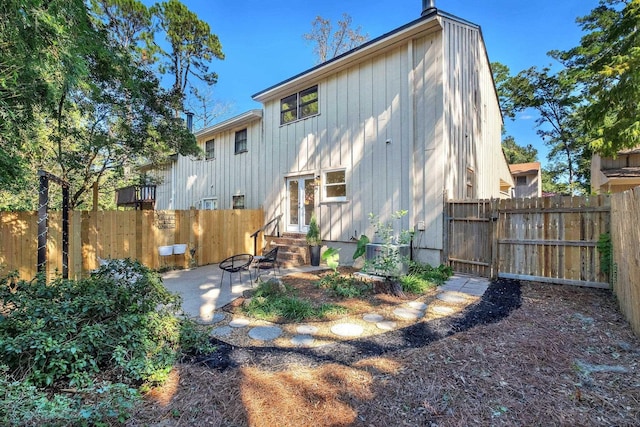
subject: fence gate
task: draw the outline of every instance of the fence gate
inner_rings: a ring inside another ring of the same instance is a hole
[[[487,277],[496,277],[604,288],[609,288],[608,278],[601,270],[597,244],[601,235],[608,232],[610,227],[610,197],[605,195],[595,196],[493,200],[451,201],[447,202],[445,236],[446,262],[457,272]]]
[[[445,246],[447,250],[447,263],[457,272],[486,277],[492,277],[493,254],[495,250],[495,219],[497,218],[492,206],[495,202],[488,200],[460,200],[447,202]]]

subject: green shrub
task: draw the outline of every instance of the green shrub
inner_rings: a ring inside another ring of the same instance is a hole
[[[129,417],[129,413],[141,396],[135,389],[120,383],[99,382],[94,385],[78,389],[74,392],[52,394],[24,381],[15,381],[8,374],[9,367],[4,366],[0,368],[0,426],[80,426],[113,425],[117,423],[124,423]]]
[[[428,264],[420,263],[412,260],[409,264],[408,274],[409,274],[434,283],[437,285],[441,285],[449,279],[453,274],[453,270],[448,266],[442,265],[442,264],[437,267],[433,267]]]
[[[88,424],[96,424],[92,417],[122,417],[118,408],[126,409],[125,400],[131,397],[128,387],[164,381],[177,359],[184,351],[196,352],[208,349],[208,333],[191,321],[179,319],[180,302],[179,297],[167,291],[157,274],[137,262],[117,261],[104,266],[89,278],[76,281],[58,279],[47,285],[43,280],[19,281],[11,289],[4,279],[0,279],[0,300],[4,318],[0,316],[0,360],[6,365],[5,376],[12,379],[12,391],[18,393],[50,393],[49,404],[42,403],[40,417],[47,417],[46,407],[55,412],[57,407],[66,407],[65,411],[80,410],[78,405],[67,407],[65,397],[54,393],[60,388],[86,390],[80,396],[98,402],[106,398],[120,400],[112,405],[115,411],[96,412],[92,409],[82,409],[80,419],[91,420]],[[0,406],[7,406],[10,392],[0,393]],[[114,380],[115,385],[101,385],[97,378]],[[29,413],[29,403],[25,400],[25,407],[15,409]]]
[[[341,298],[353,298],[362,296],[371,292],[372,290],[372,285],[363,281],[357,279],[352,276],[344,276],[337,272],[325,275],[318,283],[318,286],[322,288],[328,289],[335,295]]]

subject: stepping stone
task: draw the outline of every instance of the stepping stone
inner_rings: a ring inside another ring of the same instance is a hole
[[[401,307],[394,310],[393,313],[398,317],[407,320],[416,320],[424,315],[424,311],[418,310],[411,308],[407,308]]]
[[[347,337],[353,337],[361,335],[365,329],[361,326],[356,324],[348,323],[340,323],[342,324],[337,324],[331,327],[331,332],[338,336]]]
[[[397,324],[397,323],[393,321],[387,320],[388,321],[383,321],[376,323],[377,328],[381,329],[382,330],[392,330],[396,328]]]
[[[303,325],[305,324],[297,326],[296,330],[298,334],[305,335],[313,335],[317,333],[318,332],[318,328],[314,326],[310,325]]]
[[[427,304],[423,302],[417,301],[412,301],[405,304],[409,307],[418,310],[426,310],[427,306]]]
[[[223,313],[217,312],[218,313],[214,313],[210,318],[206,320],[206,323],[217,323],[225,319],[225,315]]]
[[[248,326],[250,322],[249,319],[243,318],[236,318],[238,319],[233,319],[230,323],[229,321],[229,326],[236,328],[240,328]]]
[[[311,345],[314,341],[314,339],[312,335],[305,334],[301,334],[299,335],[293,336],[291,339],[291,343],[295,346],[307,347]]]
[[[230,335],[233,329],[229,326],[222,326],[212,329],[212,330],[210,334],[212,336],[222,337]]]
[[[464,296],[457,292],[452,292],[446,291],[448,292],[443,292],[437,295],[437,298],[442,301],[455,304],[463,303],[467,301],[465,297]]]
[[[384,317],[381,315],[373,313],[369,313],[364,315],[363,318],[366,322],[375,323],[380,322],[384,320]]]
[[[251,329],[248,334],[250,338],[257,340],[266,341],[270,341],[275,339],[279,337],[282,333],[282,329],[278,327],[274,326],[259,326]]]
[[[439,315],[449,315],[454,313],[455,311],[453,308],[445,306],[436,305],[431,307],[432,312]]]

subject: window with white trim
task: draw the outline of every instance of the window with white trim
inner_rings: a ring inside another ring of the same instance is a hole
[[[235,154],[238,154],[243,153],[248,151],[247,146],[247,129],[242,129],[244,130],[237,131],[235,134]]]
[[[346,169],[341,169],[339,170],[325,171],[323,175],[323,201],[346,201]]]
[[[218,208],[218,201],[217,197],[212,197],[210,198],[203,198],[200,203],[200,209],[203,210],[217,210]]]
[[[234,195],[232,201],[232,208],[235,209],[245,209],[245,196],[243,195]]]
[[[215,158],[215,141],[216,140],[212,139],[205,142],[205,158],[206,160],[210,160]]]
[[[318,114],[318,87],[317,85],[281,99],[281,125],[293,122],[300,119]]]

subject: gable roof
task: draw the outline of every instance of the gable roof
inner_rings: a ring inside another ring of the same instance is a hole
[[[530,163],[510,164],[509,168],[512,175],[520,175],[537,174],[541,167],[540,162],[528,162]]]
[[[290,78],[252,95],[252,99],[263,103],[268,100],[291,94],[300,90],[305,89],[308,82],[312,80],[316,81],[327,75],[335,73],[352,65],[373,54],[377,54],[381,51],[391,48],[416,34],[431,30],[439,30],[443,29],[439,18],[444,17],[473,27],[480,30],[479,26],[468,21],[437,9],[432,11],[411,22],[367,42],[347,52],[300,73]]]

